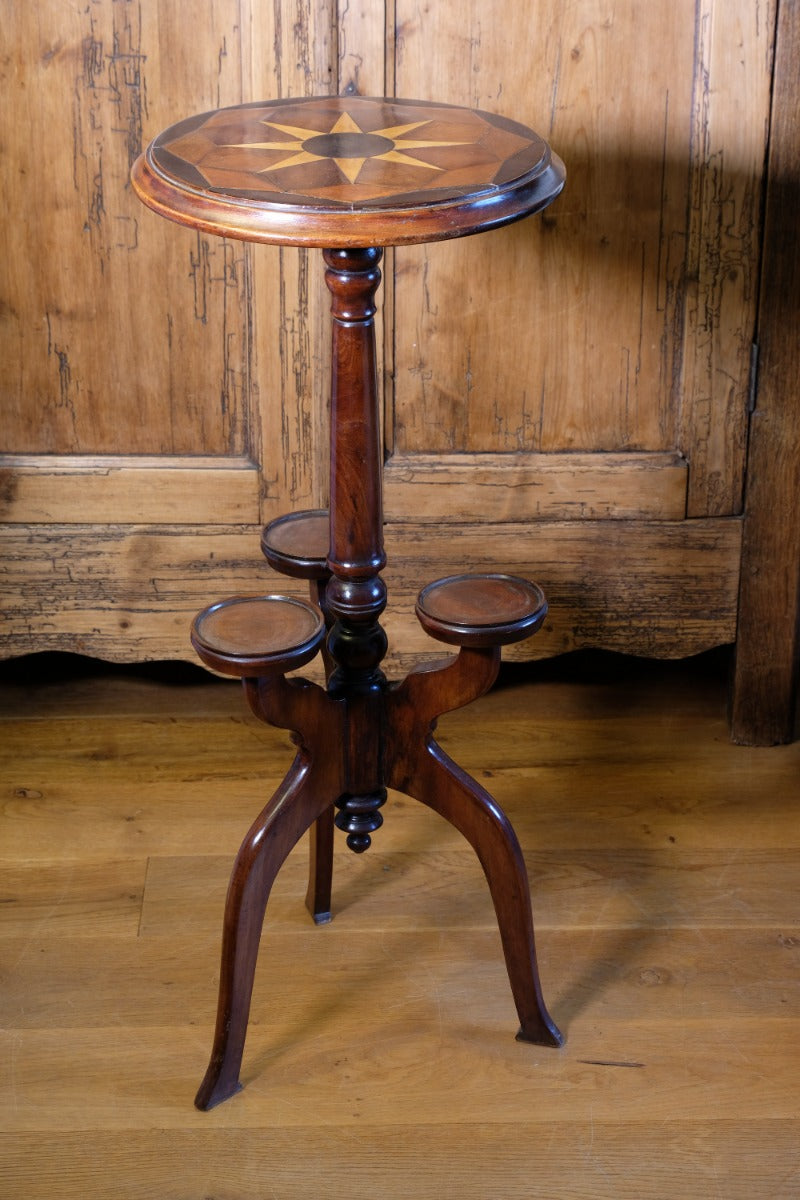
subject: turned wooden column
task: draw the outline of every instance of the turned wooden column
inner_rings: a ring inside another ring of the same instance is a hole
[[[362,713],[371,703],[387,684],[380,664],[387,650],[387,639],[379,619],[386,605],[386,587],[379,573],[384,566],[380,425],[378,410],[374,321],[375,295],[381,279],[381,249],[325,250],[326,282],[332,296],[332,377],[331,406],[330,541],[328,564],[332,574],[326,590],[327,607],[334,620],[327,647],[335,665],[329,680],[329,693],[347,699],[347,742],[344,748],[348,791],[337,803],[336,826],[348,833],[347,845],[358,853],[370,846],[370,834],[383,823],[379,810],[387,796],[382,783],[384,738],[381,730],[367,745],[358,731],[363,728]]]
[[[332,294],[332,343],[330,537],[329,567],[333,575],[326,589],[327,604],[335,619],[328,646],[336,665],[331,682],[332,691],[346,682],[348,691],[379,688],[384,677],[378,666],[386,653],[386,638],[378,619],[386,606],[386,588],[379,574],[384,565],[380,427],[377,399],[375,336],[374,330],[375,294],[381,279],[379,249],[353,250],[325,250],[326,282]]]

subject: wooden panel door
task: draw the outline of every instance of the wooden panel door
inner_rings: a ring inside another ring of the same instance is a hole
[[[775,5],[754,6],[745,0],[687,0],[643,6],[634,0],[542,0],[522,6],[499,0],[427,7],[397,0],[391,76],[397,94],[428,96],[445,90],[447,100],[507,113],[542,131],[568,164],[567,188],[544,216],[468,241],[396,251],[390,347],[393,385],[387,417],[387,517],[399,545],[437,571],[494,565],[539,579],[551,599],[551,617],[541,634],[515,653],[539,655],[591,644],[656,656],[688,654],[735,639],[743,487],[759,260],[761,176],[768,125]]]
[[[800,735],[800,403],[800,239],[797,216],[800,211],[800,149],[796,119],[800,104],[800,2],[780,4],[777,29],[758,327],[758,375],[748,457],[745,534],[743,547],[735,674],[731,710],[732,737],[749,744],[785,743]]]
[[[127,168],[144,141],[181,115],[245,98],[349,91],[465,103],[518,118],[547,136],[568,165],[567,190],[545,215],[481,237],[386,254],[383,308],[390,664],[437,652],[412,618],[415,590],[438,575],[473,568],[517,571],[539,580],[552,600],[548,626],[513,655],[543,655],[588,645],[656,655],[683,655],[736,639],[742,498],[759,259],[761,177],[767,137],[776,0],[573,1],[464,0],[460,6],[321,0],[260,6],[245,0],[209,0],[188,31],[176,0],[98,0],[78,12],[46,1],[17,10],[2,28],[10,151],[3,164],[4,200],[14,238],[2,268],[4,650],[6,654],[69,648],[111,659],[189,657],[188,616],[211,597],[260,588],[269,577],[258,553],[258,525],[273,515],[326,502],[327,303],[319,255],[200,239],[143,211],[130,192]]]
[[[216,595],[264,586],[257,531],[265,517],[319,501],[326,470],[318,465],[324,390],[308,381],[323,355],[315,343],[323,324],[305,256],[266,250],[255,257],[245,244],[196,235],[152,216],[133,196],[129,168],[148,140],[178,116],[267,94],[330,90],[335,51],[329,8],[285,10],[239,0],[207,0],[186,24],[186,7],[173,0],[99,0],[71,7],[45,0],[40,5],[14,6],[3,21],[4,153],[0,168],[8,239],[0,273],[0,365],[3,415],[0,466],[4,618],[0,635],[4,656],[52,649],[77,651],[112,660],[193,657],[187,633],[190,615]]]

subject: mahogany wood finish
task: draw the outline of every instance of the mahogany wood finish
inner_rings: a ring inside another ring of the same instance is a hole
[[[328,628],[332,622],[326,599],[326,588],[331,575],[328,559],[330,515],[328,510],[312,510],[289,514],[276,519],[263,528],[261,536],[261,550],[271,567],[285,576],[309,580],[310,598],[322,609]],[[327,675],[332,667],[327,649],[323,647]]]
[[[261,549],[266,559],[274,569],[287,576],[327,582],[331,574],[327,561],[329,542],[329,510],[315,510],[289,514],[269,523],[261,533]]]
[[[547,603],[541,588],[523,579],[494,574],[479,576],[464,575],[448,577],[428,585],[420,594],[416,607],[416,614],[426,632],[445,643],[466,646],[488,646],[508,644],[528,638],[540,627],[547,613]]]
[[[200,657],[212,669],[243,678],[281,674],[306,664],[317,654],[325,635],[325,624],[321,612],[310,604],[296,598],[269,595],[262,597],[234,597],[216,603],[201,612],[194,621],[191,633],[192,644]]]
[[[162,215],[209,233],[263,243],[334,248],[413,244],[454,238],[503,225],[547,206],[563,188],[564,165],[537,134],[517,123],[486,112],[426,102],[349,96],[280,100],[232,107],[191,117],[163,131],[133,166],[133,184],[143,201]]]
[[[329,920],[333,846],[331,812],[353,851],[364,852],[380,827],[388,787],[399,790],[436,810],[465,836],[481,862],[494,903],[522,1040],[557,1046],[563,1039],[544,1005],[537,968],[528,881],[517,838],[492,797],[445,755],[432,737],[437,717],[482,695],[496,679],[502,646],[535,633],[547,613],[544,595],[536,585],[505,575],[453,576],[430,585],[420,594],[416,612],[428,633],[461,649],[455,660],[412,672],[401,684],[389,684],[381,666],[388,644],[380,618],[386,606],[380,431],[374,320],[383,246],[454,238],[506,224],[544,208],[563,187],[564,167],[538,135],[513,122],[473,110],[410,101],[337,97],[245,105],[187,119],[160,135],[133,167],[133,183],[142,201],[163,215],[201,230],[253,241],[323,248],[332,317],[329,540],[324,565],[319,552],[321,511],[285,516],[264,529],[261,546],[270,563],[289,576],[310,579],[312,598],[327,578],[321,609],[279,597],[233,598],[207,608],[195,621],[192,640],[202,659],[215,668],[242,677],[251,709],[262,721],[292,731],[299,751],[286,777],[245,838],[235,864],[226,903],[217,1025],[210,1065],[195,1101],[207,1110],[237,1091],[260,936],[271,886],[291,847],[313,827],[308,905],[316,921]],[[284,673],[313,657],[327,626],[326,688]],[[282,627],[266,632],[273,613]]]
[[[261,549],[270,565],[285,576],[308,579],[311,598],[323,611],[327,629],[334,623],[326,600],[326,589],[331,573],[328,561],[330,515],[328,510],[312,510],[288,514],[272,521],[262,530]],[[315,822],[310,831],[310,868],[306,905],[316,925],[331,921],[332,864],[333,858],[334,810],[332,805]],[[334,664],[326,646],[322,650],[326,679],[330,677]]]

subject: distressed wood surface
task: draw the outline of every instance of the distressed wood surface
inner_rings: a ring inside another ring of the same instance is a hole
[[[258,467],[247,458],[183,456],[107,456],[0,456],[0,517],[7,523],[92,524],[109,520],[121,524],[147,523],[154,525],[234,523],[248,521],[258,509],[260,485]]]
[[[336,0],[338,58],[338,90],[341,95],[352,93],[368,96],[397,96],[394,84],[394,39],[395,25],[393,4],[375,3],[371,0]],[[384,251],[382,266],[383,283],[378,295],[378,307],[374,318],[376,335],[376,371],[380,396],[383,444],[388,448],[394,444],[393,425],[394,332],[394,249],[387,247]],[[327,505],[327,492],[323,501]]]
[[[451,524],[476,522],[522,522],[546,519],[630,519],[681,520],[685,517],[688,464],[677,455],[527,454],[499,455],[393,455],[384,469],[384,511],[387,522],[433,522]]]
[[[458,8],[323,1],[256,5],[244,0],[213,0],[189,39],[179,6],[102,0],[70,13],[48,0],[34,9],[16,6],[1,30],[8,129],[12,130],[0,177],[6,209],[26,212],[25,230],[0,267],[0,376],[4,413],[2,449],[18,466],[0,501],[5,521],[25,523],[11,535],[12,557],[34,521],[60,554],[67,520],[115,523],[108,536],[145,552],[139,574],[149,572],[142,526],[168,519],[171,484],[176,522],[195,527],[199,561],[215,550],[216,527],[227,520],[230,537],[288,511],[327,504],[328,300],[315,254],[199,238],[143,212],[129,191],[128,168],[145,141],[182,115],[255,98],[359,91],[477,105],[525,121],[549,138],[568,163],[568,188],[550,215],[486,237],[386,256],[381,304],[388,496],[393,521],[421,512],[417,541],[423,546],[435,521],[461,514],[473,524],[488,493],[494,519],[528,521],[591,517],[677,520],[678,484],[642,488],[641,456],[677,455],[686,463],[685,492],[688,518],[729,517],[741,511],[750,348],[756,308],[761,179],[768,124],[776,0],[679,0],[671,6],[584,0],[566,6],[550,0],[522,13],[502,0],[469,0]],[[51,611],[48,541],[35,538],[25,553],[29,578],[13,582],[13,621],[0,628],[0,654],[53,645],[121,659],[179,652],[186,615],[158,584],[131,616],[129,558],[116,578],[106,572],[105,538],[92,548],[78,533],[81,620]],[[547,470],[543,494],[532,483],[520,507],[486,482],[492,454],[501,473],[510,455],[630,454],[630,476],[578,500]],[[674,638],[639,636],[652,617],[631,589],[627,601],[631,651],[649,644],[655,653],[691,653],[711,618],[676,605]],[[753,543],[787,546],[766,487],[751,489]],[[763,675],[759,647],[776,610],[765,605],[745,627],[751,659],[738,694]],[[108,457],[166,458],[164,475],[108,473]],[[614,608],[606,632],[592,619],[590,641],[620,646],[626,631]],[[706,587],[698,560],[686,596],[718,595],[713,554]],[[568,592],[597,591],[584,562],[576,557]],[[494,530],[488,530],[473,565],[494,567]],[[580,624],[543,646],[584,644],[587,629]],[[19,456],[54,459],[35,479]],[[740,732],[772,685],[756,685]],[[250,544],[251,563],[241,578],[260,578],[257,542]],[[417,637],[407,604],[396,635]],[[794,660],[776,626],[774,658]],[[531,52],[508,54],[509,28]],[[722,538],[726,580],[735,532]],[[453,505],[437,500],[450,470]],[[410,456],[437,477],[408,473]],[[779,93],[793,112],[792,76]],[[472,489],[465,454],[480,468]],[[781,452],[764,454],[767,478]],[[792,39],[788,1],[781,36]],[[732,637],[727,615],[716,636]],[[171,469],[189,455],[195,467]]]
[[[742,4],[737,18],[712,0],[701,6],[696,28],[693,0],[648,8],[645,20],[640,5],[587,0],[567,6],[546,4],[525,15],[474,0],[456,10],[442,6],[424,18],[412,4],[398,4],[397,85],[400,92],[431,92],[444,77],[457,100],[516,112],[541,130],[569,165],[566,191],[544,217],[474,243],[398,252],[396,426],[398,451],[681,450],[690,464],[690,516],[739,512],[758,250],[758,199],[768,110],[774,6]],[[526,55],[508,56],[502,31],[511,23],[537,44],[536,71]]]
[[[23,232],[4,261],[0,331],[5,450],[21,453],[82,454],[243,453],[246,324],[242,318],[244,287],[241,249],[184,232],[176,238],[146,219],[128,184],[128,172],[151,125],[161,123],[190,90],[193,103],[209,107],[240,99],[242,87],[239,35],[243,6],[230,0],[209,5],[200,36],[187,46],[183,21],[162,18],[158,7],[134,2],[93,4],[70,10],[50,0],[33,8],[17,7],[7,13],[2,28],[7,128],[18,130],[8,141],[2,169],[5,211],[25,213]],[[199,53],[212,66],[199,77],[191,65]]]
[[[250,315],[254,352],[252,380],[262,478],[261,520],[265,522],[284,513],[327,505],[329,472],[327,440],[330,369],[329,296],[325,287],[320,255],[305,250],[250,247],[255,301]],[[248,4],[249,92],[245,99],[336,94],[337,88],[337,44],[335,11],[330,3],[292,0],[282,4]],[[172,113],[172,120],[201,110],[194,104]]]
[[[286,865],[267,913],[242,1095],[208,1115],[191,1107],[210,1027],[227,858],[291,752],[287,737],[248,716],[237,685],[119,675],[38,678],[28,670],[0,681],[0,840],[5,888],[0,920],[4,983],[0,997],[7,1085],[1,1095],[0,1171],[8,1200],[100,1200],[112,1172],[115,1195],[127,1198],[264,1197],[264,1183],[293,1200],[326,1188],[349,1196],[479,1200],[494,1194],[528,1200],[532,1189],[572,1200],[661,1200],[664,1196],[795,1199],[800,1175],[796,1136],[799,929],[791,905],[800,745],[761,750],[731,745],[726,736],[724,673],[708,664],[624,665],[614,659],[565,674],[546,663],[441,722],[441,742],[479,778],[484,770],[518,830],[531,873],[543,975],[569,1040],[560,1052],[519,1045],[491,910],[478,865],[453,831],[421,806],[392,796],[375,846],[361,859],[336,849],[334,923],[315,929],[304,910],[305,865],[302,847]]]
[[[258,545],[258,528],[205,527],[201,545],[194,527],[65,526],[16,526],[4,532],[2,581],[6,604],[1,634],[6,655],[68,648],[115,661],[167,658],[195,661],[187,638],[191,621],[198,610],[223,596],[279,590],[288,595],[307,595],[305,582],[278,577],[254,550]],[[672,658],[734,641],[741,528],[739,522],[715,521],[649,523],[622,521],[538,522],[523,530],[511,523],[491,525],[492,563],[495,570],[528,577],[543,587],[551,604],[547,620],[535,637],[503,651],[510,658],[539,657],[591,646]],[[389,561],[385,574],[390,600],[384,619],[390,643],[389,662],[393,670],[405,669],[420,657],[441,657],[442,649],[424,635],[412,613],[419,588],[438,578],[480,568],[484,561],[487,527],[481,524],[451,526],[402,524],[385,529]],[[631,594],[636,596],[636,618],[631,613]]]
[[[689,202],[685,270],[684,349],[681,357],[679,446],[692,459],[687,510],[691,518],[742,511],[750,389],[751,352],[757,315],[764,159],[769,120],[777,0],[754,4],[749,0],[699,0],[695,15],[695,57],[689,152]]]
[[[367,0],[345,0],[337,4],[338,68],[338,89],[340,94],[352,93],[367,96],[389,96],[399,94],[394,91],[394,39],[395,27],[393,5],[389,3],[377,4]]]
[[[732,704],[732,733],[739,740],[763,745],[791,740],[799,729],[798,684],[800,677],[800,405],[797,400],[800,377],[800,240],[797,234],[797,215],[800,208],[800,155],[797,138],[797,65],[800,54],[800,6],[796,3],[781,4],[780,36],[773,103],[763,268],[758,332],[759,350],[757,404],[752,418],[744,547],[741,577],[740,630]]]

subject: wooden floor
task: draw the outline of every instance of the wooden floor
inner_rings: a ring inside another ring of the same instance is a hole
[[[637,664],[614,658],[581,658],[509,675],[493,695],[442,722],[439,740],[502,802],[516,826],[529,865],[544,987],[551,1011],[568,1036],[562,1051],[516,1043],[516,1023],[488,894],[472,853],[437,816],[401,797],[391,797],[372,850],[359,858],[337,847],[334,922],[316,929],[304,912],[305,845],[281,872],[267,915],[240,1095],[206,1115],[191,1104],[211,1047],[222,908],[230,862],[249,823],[291,760],[287,736],[256,724],[234,684],[162,679],[124,670],[38,678],[29,663],[0,686],[2,779],[2,1058],[0,1196],[11,1198],[290,1200],[331,1197],[475,1200],[699,1198],[797,1200],[800,1183],[800,744],[763,750],[732,746],[726,732],[724,675],[716,658],[689,664]]]

